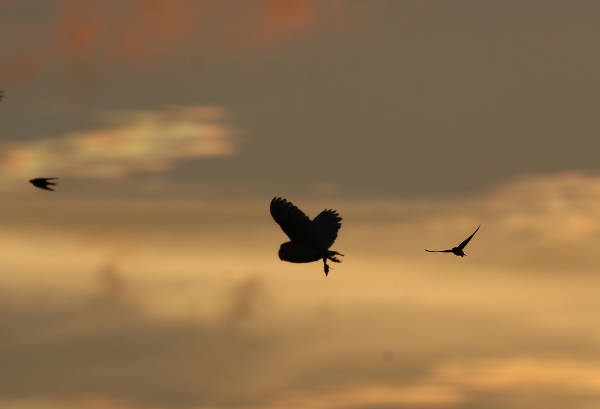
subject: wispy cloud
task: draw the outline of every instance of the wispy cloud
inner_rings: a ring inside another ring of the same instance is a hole
[[[490,391],[541,388],[554,389],[558,388],[567,391],[582,393],[592,393],[600,397],[600,365],[596,362],[583,362],[579,360],[557,359],[546,359],[526,357],[512,357],[505,359],[492,359],[446,363],[437,368],[431,380],[432,383],[451,385],[469,390]]]
[[[4,179],[21,179],[37,175],[67,176],[73,178],[121,178],[137,172],[160,172],[167,171],[177,162],[186,159],[209,157],[223,157],[233,155],[236,149],[233,129],[224,122],[225,112],[222,108],[204,106],[178,107],[159,111],[123,112],[111,115],[107,120],[107,125],[100,129],[72,132],[56,137],[39,139],[29,142],[3,143],[0,158],[0,168]]]
[[[422,385],[412,386],[386,386],[380,385],[374,386],[354,385],[348,387],[332,389],[321,392],[298,393],[279,398],[260,407],[267,409],[276,408],[303,409],[307,408],[322,409],[336,409],[341,408],[356,409],[368,407],[396,407],[419,408],[451,408],[462,401],[462,397],[456,389],[439,386]]]
[[[98,58],[100,54],[114,58],[134,59],[153,55],[181,45],[186,34],[196,26],[203,15],[210,15],[210,5],[206,2],[193,2],[182,0],[150,0],[146,1],[134,0],[101,2],[92,0],[88,1],[61,0],[58,4],[58,11],[52,23],[55,27],[57,49],[74,62],[81,63],[94,58]]]
[[[55,20],[58,43],[67,54],[75,58],[101,50],[110,52],[116,50],[125,51],[131,57],[151,54],[183,45],[190,36],[198,36],[200,40],[206,36],[221,46],[229,42],[242,46],[257,43],[269,44],[305,32],[323,20],[325,8],[333,9],[344,5],[345,0],[259,0],[252,2],[225,0],[218,2],[175,0],[86,1],[62,0]],[[214,24],[215,19],[223,24]]]
[[[284,407],[292,409],[314,408],[323,409],[403,406],[413,408],[461,408],[472,403],[487,400],[494,401],[493,395],[504,395],[508,393],[532,393],[542,395],[551,391],[561,394],[588,395],[594,398],[600,397],[600,366],[596,363],[569,360],[509,357],[505,359],[468,360],[444,363],[433,369],[432,375],[388,385],[351,385],[339,388],[328,388],[321,392],[292,393],[277,399],[262,407],[273,408]]]
[[[499,220],[504,228],[510,231],[521,232],[534,232],[542,236],[549,242],[556,242],[561,243],[588,239],[600,232],[600,215],[597,204],[600,199],[600,174],[572,171],[546,175],[535,175],[523,177],[494,191],[486,199],[486,206]]]
[[[262,0],[257,3],[259,10],[259,19],[257,20],[258,26],[262,31],[263,37],[261,37],[262,41],[271,41],[281,38],[285,38],[309,29],[320,22],[319,7],[326,6],[341,6],[346,0],[295,0],[282,2],[277,0]]]

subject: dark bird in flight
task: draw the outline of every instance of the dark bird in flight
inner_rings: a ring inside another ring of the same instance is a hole
[[[37,178],[29,180],[30,183],[36,187],[47,190],[51,191],[55,190],[51,187],[57,185],[57,183],[52,181],[59,179],[55,177],[50,177],[52,178]]]
[[[342,261],[335,256],[344,256],[340,252],[328,250],[334,242],[341,226],[342,219],[336,210],[326,209],[311,221],[305,214],[290,202],[283,198],[275,197],[270,204],[270,214],[290,239],[290,241],[281,244],[278,255],[281,260],[296,263],[307,263],[323,259],[325,276],[328,276],[329,269],[328,260],[338,263]]]
[[[425,249],[425,251],[430,252],[439,252],[452,253],[458,256],[464,257],[466,255],[463,250],[469,242],[477,232],[479,230],[480,226],[478,226],[476,230],[467,238],[461,243],[457,246],[451,249],[447,250],[429,250]]]

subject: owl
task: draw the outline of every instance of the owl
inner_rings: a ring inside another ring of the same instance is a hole
[[[326,209],[311,221],[305,214],[289,201],[280,197],[276,197],[271,200],[270,209],[271,215],[291,240],[281,244],[278,255],[281,260],[296,263],[307,263],[322,260],[324,265],[324,272],[327,277],[329,270],[328,260],[338,263],[342,261],[335,256],[343,256],[343,254],[328,249],[333,245],[340,228],[342,219],[336,210]]]

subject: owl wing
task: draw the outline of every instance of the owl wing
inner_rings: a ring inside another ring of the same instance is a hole
[[[320,247],[324,249],[328,249],[333,244],[337,237],[338,232],[341,226],[342,219],[336,210],[328,209],[321,212],[312,222],[312,227],[317,241]]]
[[[305,214],[290,202],[283,198],[277,197],[272,199],[270,206],[270,212],[273,218],[292,241],[305,242],[311,242],[312,240],[311,221]]]

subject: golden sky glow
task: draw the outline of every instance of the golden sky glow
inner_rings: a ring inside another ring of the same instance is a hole
[[[352,199],[338,207],[345,221],[336,248],[348,255],[325,279],[319,265],[296,265],[279,262],[275,252],[285,236],[270,219],[264,201],[188,198],[86,200],[60,197],[42,200],[37,192],[23,192],[5,203],[0,240],[4,253],[3,302],[0,306],[6,339],[5,401],[24,407],[40,404],[73,407],[89,401],[100,408],[131,407],[347,408],[378,406],[426,408],[461,408],[481,401],[500,408],[516,394],[524,397],[522,408],[536,401],[549,406],[572,399],[584,405],[599,399],[598,380],[600,369],[593,356],[600,334],[596,329],[598,300],[593,289],[600,284],[592,258],[586,258],[586,252],[600,244],[596,227],[600,214],[577,197],[598,190],[599,178],[574,173],[517,180],[486,193],[459,200]],[[423,247],[444,246],[460,240],[479,221],[483,225],[478,237],[469,246],[467,258],[455,262],[446,255],[424,256]],[[499,196],[505,204],[521,200],[518,216],[538,215],[539,223],[515,225],[498,206]],[[561,219],[571,213],[590,218],[588,229],[580,230],[558,223],[550,233],[541,220]],[[310,215],[331,204],[328,199],[297,198]],[[524,188],[536,196],[529,201],[520,193]]]
[[[597,101],[600,67],[597,20],[600,5],[591,2],[501,1],[193,0],[0,0],[1,89],[6,93],[0,105],[0,191],[3,195],[0,216],[0,407],[23,409],[430,409],[597,409],[600,405],[600,306],[597,250],[600,246],[600,177],[598,172]],[[340,211],[343,226],[333,248],[346,255],[325,278],[321,265],[280,262],[276,252],[286,237],[269,214],[268,203],[274,195],[286,197],[312,217],[327,207]],[[457,245],[481,223],[481,228],[461,258],[422,251]],[[41,176],[61,177],[55,193],[32,188],[26,180]]]

